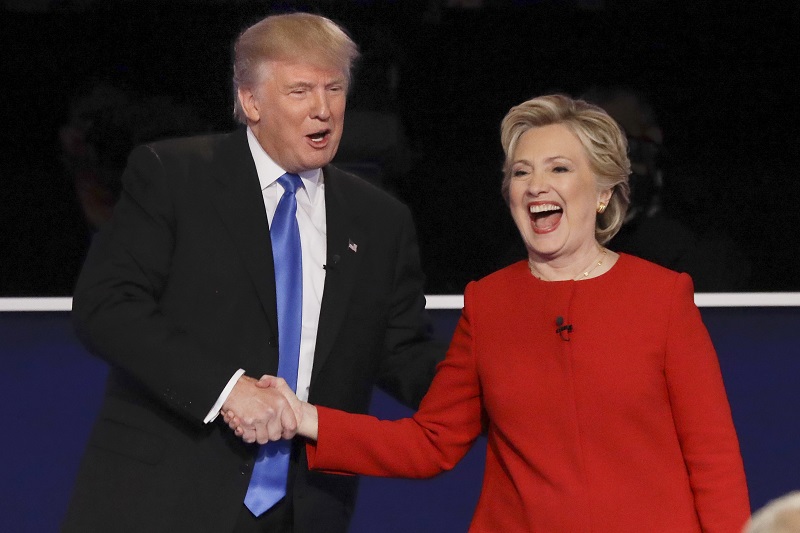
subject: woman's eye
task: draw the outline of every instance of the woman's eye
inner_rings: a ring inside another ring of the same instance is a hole
[[[527,175],[527,171],[523,169],[517,169],[512,171],[512,176],[517,177]]]
[[[563,166],[557,166],[553,168],[553,171],[559,173],[568,172],[569,169],[567,167]]]

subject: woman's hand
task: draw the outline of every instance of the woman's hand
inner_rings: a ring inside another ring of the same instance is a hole
[[[283,438],[292,438],[297,431],[297,422],[295,414],[296,404],[290,403],[287,397],[277,386],[269,388],[260,387],[256,379],[242,375],[238,380],[222,407],[221,412],[225,421],[244,442],[264,444],[271,441],[277,441]],[[278,378],[274,378],[276,386]]]
[[[296,434],[316,441],[318,430],[318,420],[316,407],[308,403],[300,401],[284,379],[273,376],[265,375],[255,384],[260,388],[273,388],[284,396],[294,414],[296,425],[290,423],[289,427],[283,426],[281,435],[282,439],[292,439]],[[247,435],[246,430],[242,425],[242,421],[232,410],[222,412],[225,421],[238,437],[243,437]]]

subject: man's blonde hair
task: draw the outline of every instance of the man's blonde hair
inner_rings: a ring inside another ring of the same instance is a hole
[[[253,89],[263,79],[266,62],[275,60],[300,61],[318,66],[340,70],[349,86],[353,64],[359,55],[358,47],[341,27],[329,19],[321,16],[307,13],[291,13],[266,17],[248,28],[237,38],[234,47],[233,74],[234,116],[241,123],[246,124],[246,118],[238,97],[239,88]]]

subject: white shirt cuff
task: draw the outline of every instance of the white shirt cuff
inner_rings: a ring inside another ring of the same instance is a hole
[[[244,369],[239,369],[231,378],[213,406],[205,418],[203,423],[208,424],[216,419],[224,403],[227,399],[233,388],[241,375],[245,373]]]

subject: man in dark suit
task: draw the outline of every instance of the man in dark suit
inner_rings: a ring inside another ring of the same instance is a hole
[[[295,416],[276,390],[256,387],[256,377],[279,372],[279,340],[285,335],[279,313],[283,282],[276,283],[276,271],[286,258],[273,247],[270,230],[286,197],[286,172],[297,180],[295,219],[302,250],[302,304],[296,372],[297,395],[313,402],[355,412],[366,412],[375,383],[412,407],[422,398],[445,349],[425,333],[423,283],[414,228],[408,208],[377,188],[329,165],[341,138],[347,88],[357,47],[340,28],[324,17],[299,13],[269,17],[247,29],[236,42],[234,62],[235,114],[247,127],[229,134],[162,141],[134,149],[123,178],[124,188],[111,220],[96,236],[80,277],[73,301],[77,332],[88,348],[112,366],[105,398],[87,448],[64,525],[64,531],[258,531],[345,532],[355,502],[357,479],[309,472],[302,445],[289,449],[288,473],[281,476],[278,502],[254,511],[249,502],[253,470],[265,467],[258,447]],[[259,443],[245,444],[217,417],[221,409],[233,411],[248,423]]]

